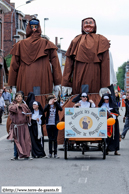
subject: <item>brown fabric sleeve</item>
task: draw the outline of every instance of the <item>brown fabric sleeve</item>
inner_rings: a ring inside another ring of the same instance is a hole
[[[98,54],[102,53],[106,51],[110,48],[110,45],[108,39],[101,35],[99,35],[99,40],[98,51],[97,55]]]
[[[73,70],[74,62],[71,57],[67,57],[66,59],[64,71],[61,85],[63,86],[72,87],[71,77],[72,77]]]
[[[19,66],[19,57],[14,55],[13,54],[11,61],[9,73],[8,85],[11,86],[16,86],[17,77]]]
[[[52,64],[53,76],[53,81],[55,86],[58,85],[60,85],[61,84],[62,76],[60,65],[57,53],[55,49],[50,49],[52,50],[48,50],[50,59],[50,63]]]
[[[47,41],[47,43],[45,49],[45,50],[54,49],[58,50],[58,49],[51,41]]]
[[[18,106],[15,104],[11,105],[9,107],[10,116],[12,113],[18,113]]]
[[[20,56],[20,45],[21,41],[18,42],[13,45],[12,51],[11,49],[10,53],[11,55],[15,55]]]
[[[103,53],[103,57],[101,65],[101,88],[106,87],[110,85],[110,69],[109,56],[109,52],[107,49],[107,51]]]

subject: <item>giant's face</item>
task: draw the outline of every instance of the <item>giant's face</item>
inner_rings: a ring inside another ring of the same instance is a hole
[[[29,23],[31,27],[31,28],[33,31],[33,32],[37,31],[39,23],[39,21],[35,19],[33,19],[29,21]]]
[[[39,25],[31,25],[31,29],[35,32],[37,30],[38,26]]]
[[[93,32],[95,27],[95,24],[93,19],[85,19],[83,22],[83,31],[89,33]]]

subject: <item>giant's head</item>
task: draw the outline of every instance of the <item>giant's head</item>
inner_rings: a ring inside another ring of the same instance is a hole
[[[82,34],[92,33],[96,33],[96,24],[95,20],[91,17],[87,18],[86,18],[82,20]]]
[[[34,33],[39,33],[37,34],[41,35],[41,30],[40,23],[38,19],[33,18],[33,19],[30,20],[27,26],[26,31],[26,37],[32,36],[30,35]]]
[[[29,23],[31,27],[31,28],[33,31],[34,32],[38,29],[39,21],[37,19],[33,19],[29,21]]]

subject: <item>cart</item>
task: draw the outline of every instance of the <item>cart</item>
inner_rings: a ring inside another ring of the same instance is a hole
[[[74,150],[78,145],[79,150],[82,152],[83,156],[85,152],[94,150],[97,151],[102,151],[102,158],[106,160],[106,148],[107,128],[107,112],[106,108],[86,108],[88,109],[81,108],[75,109],[77,108],[65,108],[65,129],[64,148],[64,159],[68,159],[68,157],[67,153],[70,149],[70,148]],[[84,119],[85,117],[85,124],[87,120],[90,124],[86,129],[86,123],[84,128],[83,124],[84,126]],[[89,147],[89,151],[87,148],[87,143],[89,143],[93,145]],[[93,146],[94,142],[95,143],[97,143],[97,146]],[[98,149],[93,149],[93,148],[97,148]]]
[[[88,142],[93,143],[91,144],[96,143],[98,143],[99,147],[98,146],[98,150],[102,151],[102,158],[105,159],[106,159],[106,138],[65,138],[64,143],[64,159],[68,159],[68,158],[67,154],[69,145],[72,144],[72,145],[78,142],[81,142],[81,145],[82,155],[84,155],[85,151],[87,152],[85,148],[85,146],[87,143]]]

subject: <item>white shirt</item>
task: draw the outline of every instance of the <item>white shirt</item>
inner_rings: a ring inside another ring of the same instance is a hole
[[[85,102],[81,100],[78,102],[82,105],[80,106],[78,107],[80,108],[90,108],[90,102],[85,101]],[[91,103],[91,107],[94,108],[95,106],[95,104],[93,103]]]
[[[1,95],[0,100],[0,107],[4,107],[5,105],[5,103],[3,97]]]
[[[123,94],[122,99],[126,99],[126,95],[124,95]]]
[[[37,110],[34,110],[34,114],[32,114],[32,118],[33,120],[37,120],[37,118],[39,118],[39,122],[37,123],[41,124],[41,116],[43,115],[39,115],[39,110],[35,111]]]
[[[110,110],[114,108],[110,108],[109,105],[109,103],[103,103],[101,107],[103,108],[107,108],[107,110],[110,114]],[[116,118],[116,116],[114,115],[112,115],[115,120]]]
[[[50,105],[50,112],[48,120],[48,125],[55,125],[55,121],[56,109],[54,106],[55,105]]]
[[[109,103],[103,103],[101,107],[104,108],[110,109],[109,108]]]

